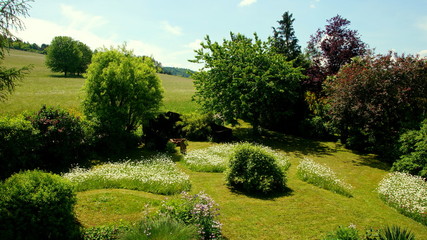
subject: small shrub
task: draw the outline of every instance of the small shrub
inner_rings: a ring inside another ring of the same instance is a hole
[[[209,196],[202,192],[198,194],[193,195],[183,192],[180,198],[172,199],[163,203],[159,210],[161,215],[169,216],[174,219],[177,219],[184,222],[185,224],[194,225],[197,227],[199,237],[202,239],[221,239],[221,223],[216,219],[219,214],[218,205]]]
[[[115,188],[121,188],[144,191],[160,194],[174,194],[191,189],[191,184],[189,180],[189,176],[179,170],[171,159],[166,156],[160,155],[149,159],[142,159],[138,162],[134,161],[128,161],[116,163],[109,163],[97,166],[90,169],[85,169],[78,167],[74,168],[68,173],[63,176],[75,184],[78,191],[83,191],[92,189]]]
[[[4,179],[15,173],[25,169],[32,169],[37,167],[37,159],[36,152],[39,146],[38,141],[38,132],[34,129],[29,121],[27,121],[21,117],[14,118],[2,117],[0,120],[0,179]]]
[[[394,172],[385,177],[380,183],[377,190],[382,200],[383,200],[388,204],[396,209],[403,214],[427,226],[427,182],[422,178],[418,176],[414,176],[406,173]]]
[[[333,232],[327,235],[327,237],[323,239],[325,240],[359,240],[360,238],[357,230],[354,225],[350,225],[349,227],[344,227],[340,226]]]
[[[188,225],[180,220],[172,218],[166,215],[159,215],[159,216],[147,218],[123,234],[119,239],[122,240],[135,240],[156,239],[179,240],[188,240],[197,239],[198,235],[196,226],[192,225]]]
[[[83,150],[83,144],[85,140],[85,133],[81,121],[63,109],[43,106],[39,111],[26,117],[39,132],[39,139],[41,147],[38,149],[38,153],[41,160],[39,167],[47,170],[62,171],[68,169],[71,165],[81,161]]]
[[[0,239],[6,240],[9,239],[80,239],[80,227],[74,214],[74,206],[76,202],[76,197],[71,183],[57,175],[42,172],[38,171],[27,171],[13,175],[4,182],[1,187],[0,212]]]
[[[331,191],[351,198],[350,188],[351,190],[352,186],[341,181],[332,170],[328,167],[324,165],[319,164],[310,159],[304,159],[297,168],[297,176],[302,180],[314,185]]]
[[[116,226],[100,226],[88,228],[84,230],[83,235],[83,239],[86,240],[114,240],[119,239],[119,237],[127,231],[128,231],[130,227],[126,225],[120,225]]]
[[[392,169],[394,171],[405,172],[409,173],[413,175],[418,175],[422,177],[427,178],[427,118],[421,125],[420,130],[415,130],[409,131],[401,135],[399,141],[401,154],[400,159],[395,162]]]
[[[284,172],[278,164],[276,156],[262,148],[262,147],[245,143],[236,147],[234,152],[231,156],[229,162],[229,168],[226,173],[227,184],[235,189],[251,193],[269,194],[284,191],[286,181]]]
[[[398,226],[388,226],[380,230],[379,239],[382,240],[415,240],[415,235],[409,230],[402,228]]]
[[[212,136],[212,130],[210,126],[210,125],[213,121],[213,117],[210,115],[191,114],[187,115],[183,115],[183,121],[179,123],[184,127],[182,129],[185,134],[185,137],[190,140],[197,141],[204,141],[209,140]]]

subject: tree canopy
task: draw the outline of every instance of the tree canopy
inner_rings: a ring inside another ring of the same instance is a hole
[[[122,47],[117,49],[113,48],[109,49],[104,49],[94,54],[92,61],[88,68],[85,85],[86,97],[84,101],[84,111],[88,118],[97,121],[103,131],[109,134],[116,132],[129,132],[136,129],[142,122],[144,118],[146,119],[153,115],[159,108],[161,103],[163,91],[160,80],[156,74],[154,63],[148,64],[149,59],[143,59],[135,56],[132,52]]]
[[[272,43],[274,50],[278,53],[282,54],[287,57],[288,60],[293,60],[298,58],[301,54],[301,47],[299,46],[297,37],[295,35],[295,31],[293,26],[294,20],[293,15],[288,12],[286,12],[282,15],[282,19],[278,21],[279,25],[277,29],[273,27],[273,32]]]
[[[296,68],[282,55],[272,51],[268,43],[261,41],[256,34],[253,40],[241,34],[230,33],[230,40],[224,39],[222,44],[210,40],[209,35],[201,45],[201,49],[197,50],[194,62],[204,64],[204,68],[193,75],[196,91],[194,99],[208,112],[218,113],[226,122],[237,123],[237,119],[242,119],[252,124],[256,132],[261,125],[263,120],[271,119],[276,114],[287,116],[293,115],[295,104],[298,98],[300,82],[304,77],[300,68]]]
[[[63,72],[66,77],[68,72],[68,74],[80,74],[85,72],[89,63],[91,62],[92,54],[92,50],[85,44],[70,37],[66,36],[56,36],[52,41],[50,45],[47,49],[46,64],[52,71],[57,72]]]
[[[339,71],[341,67],[350,62],[353,57],[364,55],[367,51],[367,45],[361,40],[357,31],[349,29],[350,21],[338,15],[326,21],[328,22],[324,30],[318,29],[316,33],[310,37],[307,49],[312,62],[310,67],[306,73],[309,77],[305,83],[306,88],[311,91],[318,93],[321,91],[323,81],[329,76],[335,75]]]
[[[20,17],[24,17],[28,16],[28,10],[30,7],[29,2],[32,2],[32,0],[8,0],[0,2],[0,60],[4,59],[5,52],[8,50],[9,41],[17,38],[12,34],[11,30],[20,30],[24,29],[24,25]],[[28,72],[31,68],[31,66],[27,66],[20,68],[7,68],[3,66],[0,66],[0,101],[5,100],[8,94],[12,93],[16,85],[16,82],[22,79]]]

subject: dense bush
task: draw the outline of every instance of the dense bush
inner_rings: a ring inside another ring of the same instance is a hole
[[[83,232],[83,240],[116,240],[120,238],[120,236],[130,229],[130,226],[122,224],[116,226],[115,225],[109,226],[98,226],[84,229]]]
[[[210,114],[198,114],[192,113],[194,114],[183,115],[183,119],[181,123],[179,124],[183,127],[182,129],[187,139],[195,141],[204,141],[208,140],[212,138],[212,130],[210,126],[211,123],[213,123],[213,116]]]
[[[209,196],[202,192],[198,194],[193,195],[183,192],[179,198],[169,200],[163,203],[159,210],[160,214],[182,221],[187,224],[194,225],[197,227],[199,236],[202,239],[222,239],[221,228],[221,223],[216,219],[219,214],[218,205]]]
[[[156,239],[179,240],[193,240],[198,239],[198,234],[196,225],[187,225],[182,221],[178,219],[172,218],[169,216],[164,216],[160,215],[144,219],[143,221],[139,223],[128,231],[123,234],[119,239],[122,240],[141,240]]]
[[[30,122],[21,117],[13,118],[4,117],[0,119],[0,180],[9,177],[12,173],[18,172],[22,169],[31,169],[37,166],[37,162],[36,151],[39,145],[37,131],[32,126]]]
[[[326,240],[415,240],[415,236],[410,230],[396,226],[386,226],[379,229],[366,229],[364,234],[362,234],[357,230],[355,225],[351,225],[348,227],[344,227],[340,226],[334,231],[330,233],[323,239]]]
[[[37,113],[30,114],[26,117],[32,124],[34,128],[38,131],[39,147],[37,153],[40,160],[38,167],[48,170],[61,171],[68,169],[71,165],[80,162],[84,157],[85,131],[81,120],[63,109],[43,106]]]
[[[0,239],[4,240],[29,239],[80,239],[80,227],[74,214],[74,206],[76,202],[76,197],[71,183],[57,175],[42,172],[38,171],[28,171],[12,175],[1,186],[0,191]]]
[[[401,154],[400,159],[395,162],[392,169],[393,171],[407,172],[413,175],[418,175],[422,177],[427,178],[427,118],[421,125],[421,129],[409,131],[401,135],[399,142]]]
[[[272,194],[270,193],[282,192],[285,188],[285,183],[286,181],[284,172],[278,164],[277,158],[271,153],[259,146],[253,145],[246,143],[247,144],[242,144],[236,147],[234,152],[231,156],[229,162],[229,168],[227,171],[226,175],[227,184],[235,189],[244,191],[249,193]]]
[[[427,84],[427,61],[420,59],[415,56],[401,56],[389,54],[388,55],[368,56],[361,58],[356,58],[350,63],[341,68],[336,76],[325,81],[325,86],[333,124],[339,131],[342,141],[354,149],[374,152],[386,156],[394,156],[393,150],[402,129],[413,129],[424,119],[427,108],[426,100]]]

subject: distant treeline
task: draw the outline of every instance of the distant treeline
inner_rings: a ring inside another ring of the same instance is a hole
[[[19,40],[10,40],[10,48],[13,49],[25,51],[34,52],[42,54],[47,54],[46,48],[50,45],[46,44],[42,44],[40,47],[38,44],[34,43],[25,42],[21,40],[17,39]]]
[[[162,73],[166,74],[171,75],[179,76],[188,78],[195,72],[189,69],[182,68],[170,67],[163,67],[162,69]]]

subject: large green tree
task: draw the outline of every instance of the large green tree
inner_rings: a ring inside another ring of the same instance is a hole
[[[295,20],[290,12],[285,12],[282,16],[282,20],[276,21],[280,24],[278,28],[273,28],[273,34],[272,41],[273,49],[278,53],[282,54],[287,57],[288,60],[293,60],[301,57],[301,47],[299,46],[297,37],[295,35],[295,31],[293,25]]]
[[[282,55],[272,51],[269,44],[260,40],[255,33],[254,40],[243,35],[230,33],[230,40],[224,39],[222,44],[213,41],[207,36],[201,45],[201,49],[197,50],[195,58],[192,62],[204,64],[203,69],[193,75],[196,92],[194,98],[206,111],[220,114],[226,122],[237,123],[237,119],[242,119],[252,124],[255,131],[267,121],[277,118],[292,116],[295,111],[295,104],[299,96],[300,81],[303,77],[299,68],[294,68],[292,64]]]
[[[88,118],[97,121],[103,132],[107,134],[111,134],[125,132],[130,132],[140,126],[143,120],[148,118],[157,112],[161,103],[163,91],[160,80],[156,73],[153,63],[149,63],[149,59],[143,59],[135,56],[132,52],[123,47],[117,49],[113,48],[109,49],[104,49],[94,54],[92,61],[88,68],[85,85],[86,97],[84,101],[84,111]]]
[[[86,69],[91,60],[92,55],[92,51],[88,46],[81,42],[77,41],[70,37],[66,36],[56,36],[52,41],[50,45],[47,49],[46,64],[52,71],[57,72],[63,72],[66,77],[68,73],[69,74],[79,74],[85,72]]]
[[[3,60],[7,50],[8,50],[9,40],[16,40],[16,37],[12,34],[11,30],[20,30],[24,29],[24,25],[20,17],[24,17],[28,16],[28,10],[30,7],[29,2],[32,2],[32,0],[5,0],[0,2],[0,60]],[[20,68],[7,68],[3,66],[0,66],[0,101],[5,100],[8,94],[9,94],[14,90],[17,81],[21,80],[29,70],[32,66],[27,66]]]

